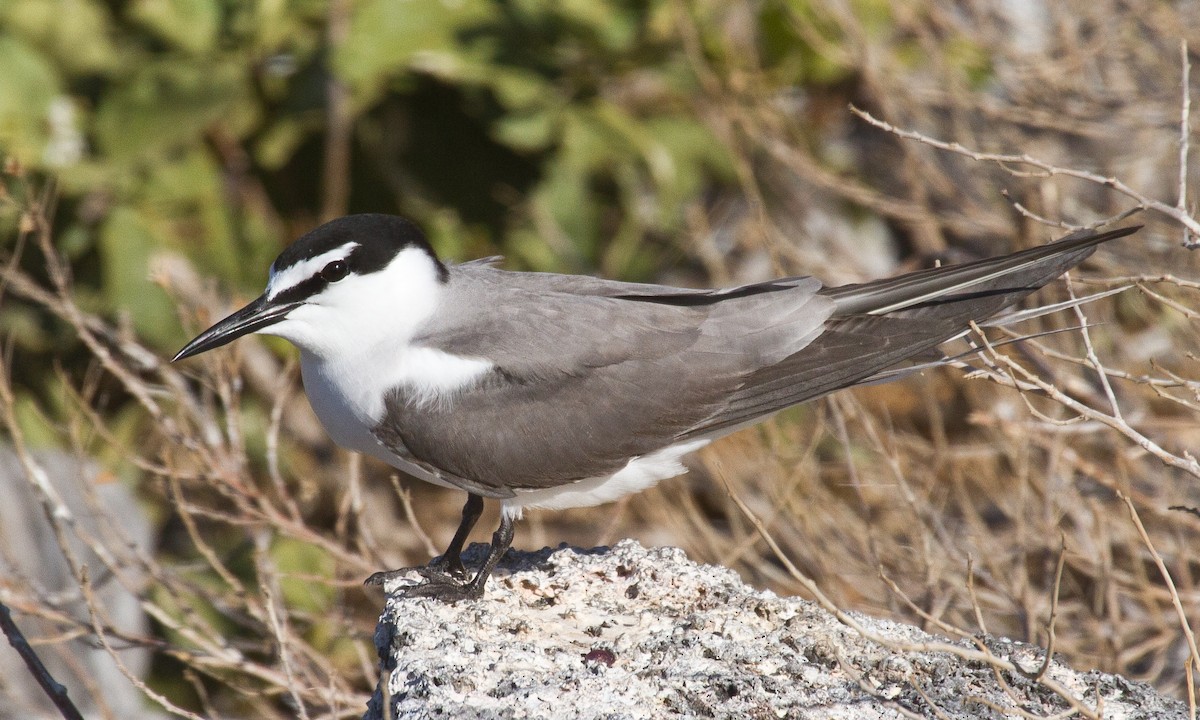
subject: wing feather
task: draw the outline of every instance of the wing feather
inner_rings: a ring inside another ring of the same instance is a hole
[[[1080,232],[1055,243],[1006,256],[858,285],[824,289],[814,278],[790,278],[725,290],[692,290],[538,273],[508,273],[481,262],[451,266],[448,293],[436,319],[414,342],[460,356],[487,358],[495,369],[476,385],[440,403],[420,404],[401,387],[390,392],[376,436],[471,491],[497,496],[609,475],[635,458],[683,441],[724,434],[792,405],[870,380],[906,359],[924,354],[1052,280],[1090,255],[1099,243],[1134,231],[1130,228],[1104,233]]]
[[[548,487],[617,472],[633,458],[660,450],[713,414],[759,368],[794,354],[817,337],[834,304],[816,294],[820,283],[803,281],[708,303],[647,302],[641,298],[583,295],[532,289],[477,267],[448,306],[462,311],[448,311],[416,341],[456,355],[488,357],[495,365],[494,371],[476,385],[443,403],[421,405],[401,387],[390,392],[376,436],[387,446],[401,448],[421,462],[439,469],[452,483],[457,476],[498,492]]]

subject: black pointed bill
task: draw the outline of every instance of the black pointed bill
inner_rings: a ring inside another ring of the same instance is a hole
[[[177,353],[172,362],[178,361],[222,346],[241,336],[254,332],[283,320],[289,312],[299,306],[301,302],[281,302],[269,300],[265,294],[214,325],[191,341]]]

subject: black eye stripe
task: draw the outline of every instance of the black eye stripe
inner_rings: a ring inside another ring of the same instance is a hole
[[[289,303],[303,301],[319,292],[329,284],[317,274],[277,294],[272,300],[273,303]]]
[[[349,264],[344,260],[335,260],[330,262],[321,270],[312,276],[281,292],[273,298],[273,302],[286,303],[302,301],[320,292],[329,285],[345,278],[350,272]]]

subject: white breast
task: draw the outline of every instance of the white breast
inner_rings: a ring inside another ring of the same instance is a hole
[[[410,347],[403,350],[385,353],[365,352],[357,357],[342,355],[332,361],[301,351],[301,371],[306,393],[317,416],[334,442],[347,449],[370,455],[419,478],[441,485],[447,485],[380,444],[372,431],[384,414],[385,394],[398,387],[407,388],[415,398],[412,411],[419,412],[421,406],[429,403],[452,402],[456,393],[468,388],[492,369],[493,365],[486,360],[456,356],[435,349]]]

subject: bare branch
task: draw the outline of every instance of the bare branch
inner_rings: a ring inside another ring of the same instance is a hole
[[[65,720],[83,720],[83,716],[68,695],[68,689],[55,679],[30,645],[12,618],[10,610],[4,603],[0,601],[0,625],[10,644],[18,653],[35,679]]]
[[[1187,215],[1187,183],[1189,160],[1190,124],[1190,63],[1188,57],[1188,44],[1185,37],[1180,42],[1181,80],[1181,111],[1179,145],[1179,170],[1177,211],[1182,215]],[[1196,248],[1193,234],[1185,224],[1183,236],[1183,246],[1190,248]]]
[[[956,142],[947,142],[935,139],[914,131],[904,130],[874,117],[869,113],[853,106],[850,111],[870,124],[903,139],[912,140],[942,150],[964,156],[977,161],[994,163],[1015,177],[1046,177],[1059,176],[1072,177],[1109,188],[1137,202],[1141,208],[1155,211],[1179,222],[1193,235],[1200,235],[1200,222],[1177,206],[1153,199],[1137,191],[1116,177],[1105,176],[1087,171],[1057,166],[1027,154],[1006,154],[986,153],[972,150]],[[1022,166],[1033,167],[1033,171],[1017,170]]]

